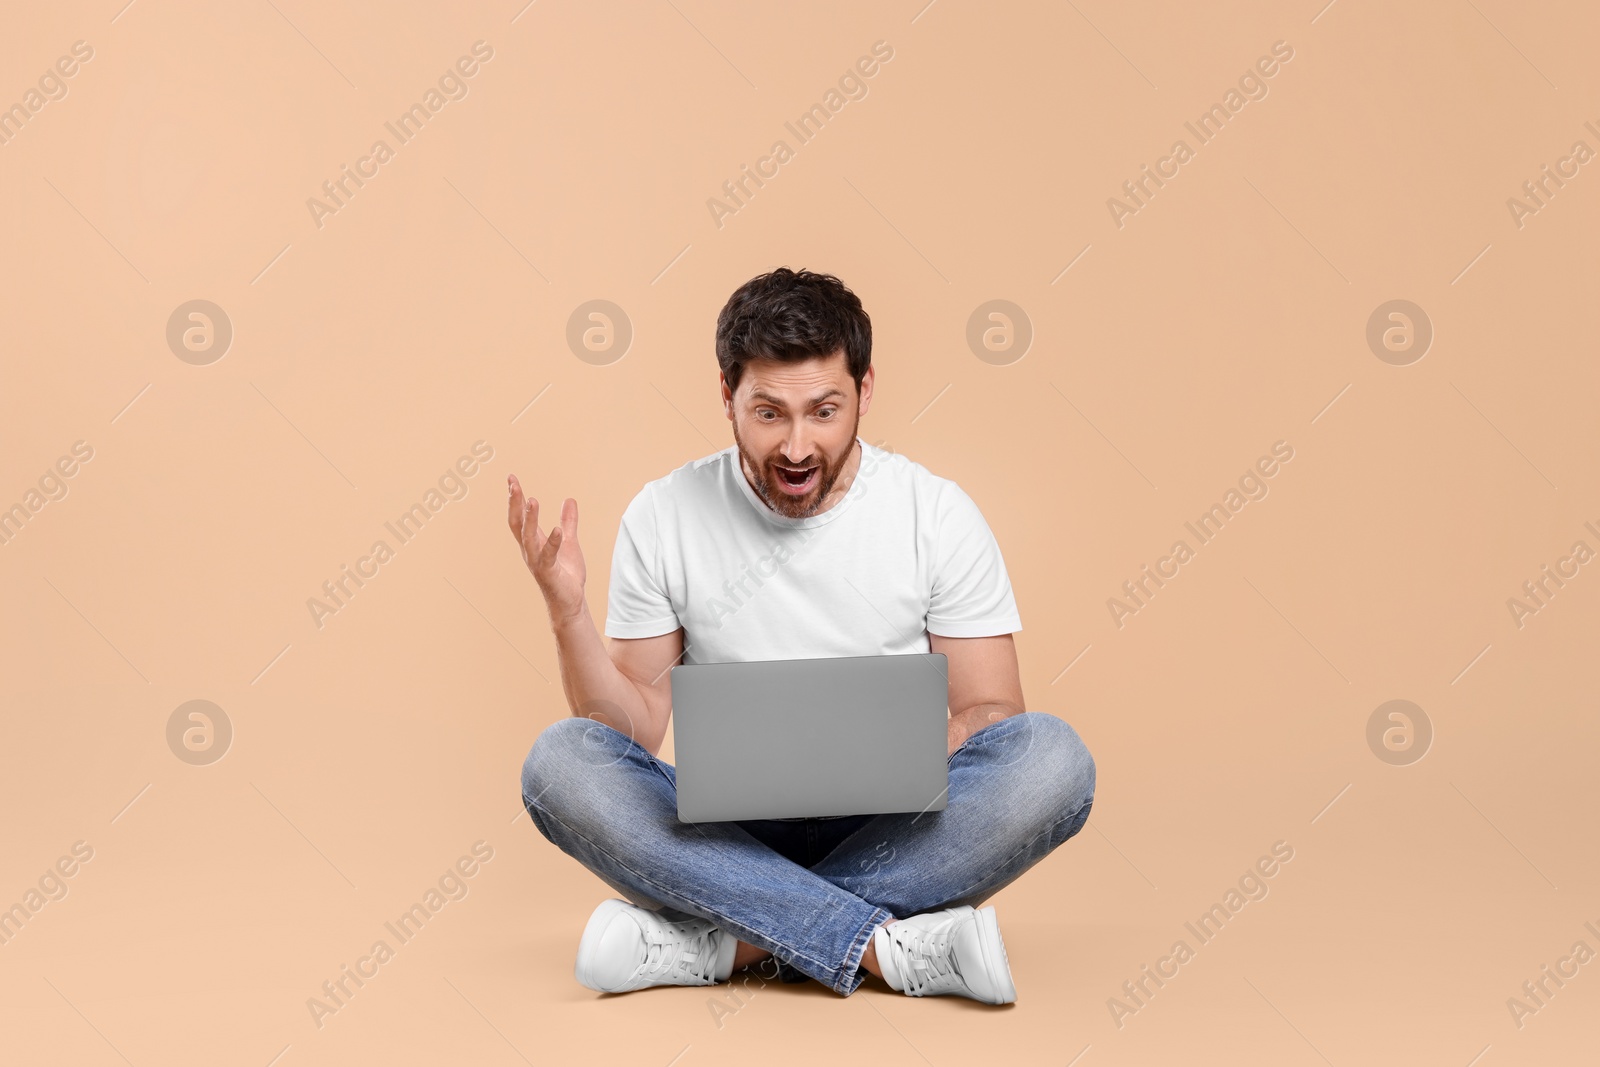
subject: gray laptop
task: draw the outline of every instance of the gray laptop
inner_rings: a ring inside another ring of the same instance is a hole
[[[678,665],[670,673],[679,821],[687,823],[944,810],[947,799],[948,678],[945,654],[921,654]]]

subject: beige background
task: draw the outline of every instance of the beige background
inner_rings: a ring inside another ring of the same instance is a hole
[[[7,7],[0,39],[0,104],[18,101],[81,39],[94,54],[0,151],[5,378],[0,397],[0,507],[19,503],[75,441],[94,454],[0,551],[5,706],[0,904],[18,903],[77,841],[94,854],[0,951],[0,1060],[27,1064],[511,1063],[973,1062],[1004,1042],[1018,1063],[1566,1064],[1599,1056],[1600,963],[1589,963],[1519,1028],[1506,1002],[1600,926],[1595,705],[1600,565],[1591,562],[1519,629],[1506,602],[1580,540],[1600,551],[1593,309],[1599,164],[1589,163],[1519,229],[1506,202],[1581,140],[1600,151],[1596,10],[1578,2],[1297,3],[837,4],[790,10],[699,0],[601,5],[542,0],[455,5],[112,1]],[[861,295],[875,323],[878,397],[861,433],[961,483],[1002,543],[1026,628],[1018,637],[1028,704],[1072,721],[1099,761],[1099,792],[1089,827],[995,899],[1021,996],[1013,1009],[903,997],[874,981],[846,1000],[818,986],[757,988],[731,1016],[725,987],[596,997],[571,977],[581,922],[609,890],[543,839],[520,812],[516,773],[538,730],[566,713],[543,608],[503,523],[507,472],[549,503],[576,496],[598,619],[619,512],[644,482],[732,442],[715,390],[714,315],[738,283],[779,263],[837,273]],[[1105,604],[1280,439],[1295,458],[1123,628]],[[468,887],[319,1029],[305,1005],[478,840],[494,850]],[[1114,1022],[1109,1001],[1279,840],[1295,859],[1136,1014]],[[480,439],[494,457],[320,629],[305,606]],[[320,229],[306,205],[480,39],[494,57]],[[1366,345],[1368,316],[1395,298],[1424,308],[1436,337],[1419,362],[1391,366]],[[1421,761],[1392,766],[1367,747],[1368,716],[1392,698],[1423,708],[1435,735]],[[619,304],[635,332],[623,358],[598,366],[568,349],[568,316],[594,298]],[[222,359],[195,366],[167,347],[167,319],[194,298],[219,304],[235,334]],[[221,761],[191,766],[167,746],[168,717],[196,698],[223,708],[234,735]],[[1035,336],[1023,357],[997,366],[967,347],[968,317],[993,298],[1022,307]],[[1215,140],[1200,146],[1185,129],[1280,40],[1295,53]],[[880,39],[894,54],[809,145],[784,130]],[[705,202],[782,137],[796,155],[720,229]],[[1106,203],[1181,136],[1196,155],[1120,229]]]

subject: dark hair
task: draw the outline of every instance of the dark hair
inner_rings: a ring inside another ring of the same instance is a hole
[[[830,356],[843,348],[849,372],[858,390],[871,362],[871,322],[858,297],[835,276],[782,267],[747,281],[730,297],[717,318],[716,353],[721,372],[731,392],[737,389],[745,363],[757,358],[794,361]]]

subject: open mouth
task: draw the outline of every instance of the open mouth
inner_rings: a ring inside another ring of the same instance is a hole
[[[820,466],[794,468],[776,464],[774,466],[779,476],[778,480],[779,486],[787,492],[793,494],[808,492],[815,482]]]

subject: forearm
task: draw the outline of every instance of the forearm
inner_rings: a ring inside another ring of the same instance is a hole
[[[1024,708],[1006,703],[987,703],[974,706],[950,715],[948,729],[947,756],[953,754],[969,737],[993,723],[1022,712]]]
[[[658,733],[664,733],[651,719],[649,709],[637,685],[619,670],[609,653],[585,603],[576,615],[551,622],[555,638],[563,690],[571,714],[601,722],[627,735],[652,752],[659,746]]]

